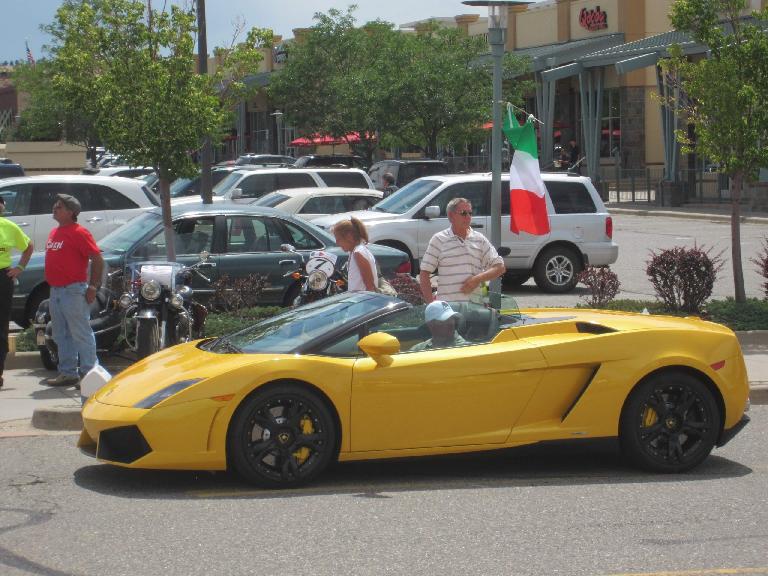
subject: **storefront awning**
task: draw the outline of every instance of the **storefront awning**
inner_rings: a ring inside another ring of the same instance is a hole
[[[353,132],[341,137],[335,137],[328,135],[313,135],[309,137],[302,137],[294,139],[290,142],[290,146],[301,147],[308,147],[322,145],[336,145],[360,142],[361,138],[359,132]],[[375,140],[375,136],[369,134],[367,140]]]

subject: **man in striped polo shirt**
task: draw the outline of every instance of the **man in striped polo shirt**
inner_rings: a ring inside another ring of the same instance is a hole
[[[482,287],[484,282],[497,278],[505,272],[505,266],[503,260],[487,238],[471,228],[472,208],[471,204],[466,198],[455,198],[448,202],[446,210],[451,227],[437,233],[432,237],[421,261],[419,278],[421,290],[425,301],[429,303],[436,299],[432,292],[430,275],[437,270],[437,299],[450,302],[465,301],[469,300],[482,303],[483,299]]]

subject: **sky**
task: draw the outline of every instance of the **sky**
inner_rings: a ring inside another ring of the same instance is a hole
[[[293,37],[292,29],[313,26],[313,14],[335,8],[345,11],[349,5],[356,4],[355,18],[361,24],[378,18],[399,25],[432,17],[452,17],[456,15],[474,13],[486,15],[488,9],[463,6],[459,0],[330,0],[206,0],[206,8],[209,52],[216,46],[230,46],[237,21],[245,22],[246,29],[252,27],[270,28],[285,39]],[[46,56],[43,46],[49,42],[49,37],[39,29],[41,25],[51,23],[61,0],[0,0],[0,61],[26,59],[25,44],[27,39],[34,58]],[[161,8],[165,2],[183,3],[191,0],[152,0],[153,8]]]

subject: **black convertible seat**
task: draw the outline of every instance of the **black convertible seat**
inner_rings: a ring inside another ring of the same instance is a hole
[[[486,342],[491,340],[495,336],[499,329],[498,314],[496,310],[466,303],[452,303],[453,309],[461,316],[457,324],[457,329],[462,336],[467,340],[475,342]]]

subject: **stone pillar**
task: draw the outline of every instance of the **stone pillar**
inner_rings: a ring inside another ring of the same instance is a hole
[[[479,14],[462,14],[454,17],[458,28],[459,28],[464,35],[469,35],[469,25],[479,20]]]
[[[310,32],[310,28],[294,28],[293,30],[294,36],[294,40],[298,43],[302,42],[306,39],[306,35]]]
[[[264,59],[265,71],[270,72],[274,71],[275,67],[274,56],[274,47],[278,45],[282,42],[282,35],[273,35],[273,41],[272,46],[264,49]]]
[[[557,20],[558,42],[567,42],[571,40],[570,20],[571,0],[557,0]]]
[[[527,5],[512,5],[507,8],[507,32],[505,46],[505,51],[508,52],[514,51],[517,47],[517,40],[516,36],[517,24],[517,14],[527,11]]]

